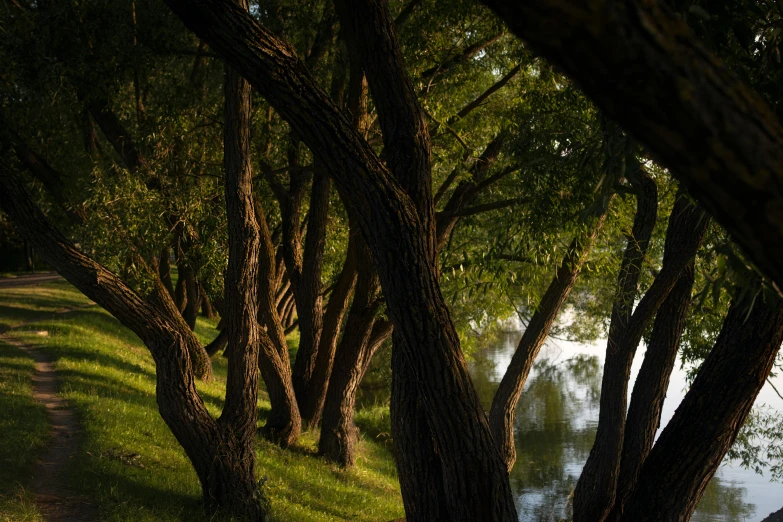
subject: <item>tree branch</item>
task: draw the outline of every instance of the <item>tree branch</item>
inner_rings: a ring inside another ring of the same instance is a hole
[[[727,230],[757,266],[783,289],[783,129],[774,114],[760,97],[736,78],[699,40],[687,25],[659,0],[640,2],[599,0],[588,5],[574,0],[525,2],[513,0],[482,0],[520,37],[526,40],[533,49],[563,69],[606,114],[620,123],[670,170]]]

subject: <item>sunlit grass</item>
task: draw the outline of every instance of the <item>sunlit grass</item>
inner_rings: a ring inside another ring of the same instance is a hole
[[[0,341],[0,425],[0,463],[0,521],[36,521],[41,520],[30,495],[25,486],[32,473],[35,456],[46,442],[48,426],[44,407],[36,403],[32,396],[32,377],[34,369],[34,362],[17,348]]]
[[[95,306],[55,315],[56,310],[89,302],[64,282],[40,286],[0,290],[0,324],[36,320],[12,332],[29,344],[40,347],[54,357],[62,383],[62,393],[74,407],[83,427],[83,446],[68,479],[80,495],[88,496],[99,508],[102,521],[158,521],[209,520],[202,510],[199,482],[183,451],[158,414],[155,398],[155,370],[151,356],[140,341],[106,312]],[[361,442],[357,469],[344,471],[315,455],[318,433],[304,433],[300,447],[285,451],[260,439],[258,446],[258,475],[266,478],[266,489],[272,503],[274,519],[282,521],[315,521],[338,520],[382,521],[400,517],[403,513],[396,474],[390,452],[371,436]],[[199,383],[199,390],[211,414],[219,415],[224,396],[226,360],[219,356],[214,359],[215,379],[210,383]],[[205,343],[215,335],[214,322],[199,320],[197,332]],[[262,420],[270,408],[263,391],[259,403]],[[25,455],[30,462],[39,446],[14,450]],[[19,509],[31,505],[28,498],[15,502]],[[6,393],[1,393],[0,405],[5,413]],[[22,394],[31,402],[29,384]],[[13,360],[0,351],[0,362]],[[48,337],[35,334],[42,330],[48,331]],[[32,363],[25,367],[29,378]],[[0,438],[0,448],[7,443]]]

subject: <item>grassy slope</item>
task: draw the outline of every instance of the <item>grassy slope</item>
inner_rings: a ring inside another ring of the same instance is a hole
[[[74,405],[84,428],[83,454],[74,464],[71,480],[79,494],[91,496],[101,508],[103,521],[151,521],[205,520],[199,501],[200,487],[186,457],[158,414],[154,394],[154,366],[150,356],[138,339],[99,307],[84,308],[53,316],[53,310],[85,303],[85,299],[65,283],[50,283],[38,288],[0,289],[0,325],[14,326],[28,319],[37,322],[16,328],[12,333],[31,345],[39,346],[57,358],[57,367],[63,383],[63,394]],[[257,448],[259,477],[265,477],[276,520],[306,521],[349,520],[380,521],[402,516],[402,507],[393,461],[384,447],[371,441],[362,442],[358,468],[346,472],[314,456],[318,433],[306,433],[299,448],[283,451],[261,440]],[[199,385],[202,396],[214,416],[219,414],[224,392],[225,364],[223,358],[215,358],[215,382]],[[0,410],[7,411],[12,400],[20,395],[29,408],[36,409],[30,401],[29,377],[31,365],[21,365],[16,381],[18,390],[14,396],[0,387]],[[14,443],[27,466],[39,443],[27,443],[22,452],[20,443]],[[213,324],[201,320],[197,331],[205,342],[214,334]],[[10,367],[19,355],[0,352],[0,368]],[[262,418],[270,407],[263,392],[260,404]],[[0,480],[0,494],[8,495],[8,485]],[[35,330],[48,330],[48,337],[36,336]],[[0,456],[8,443],[0,438]],[[12,477],[28,476],[14,470]],[[25,509],[26,503],[19,501],[16,508]]]
[[[36,403],[32,397],[31,379],[34,369],[34,362],[17,348],[0,341],[0,424],[0,463],[0,521],[37,521],[39,518],[31,497],[24,486],[31,474],[35,455],[45,444],[48,428],[45,409]]]

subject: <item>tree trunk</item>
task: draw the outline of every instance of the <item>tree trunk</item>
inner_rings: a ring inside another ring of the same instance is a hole
[[[152,354],[156,367],[156,396],[160,414],[185,451],[201,483],[203,498],[209,509],[219,509],[256,522],[268,521],[267,512],[257,489],[252,460],[255,425],[253,414],[255,404],[256,384],[253,378],[255,363],[250,342],[245,351],[231,363],[227,385],[226,405],[220,420],[216,422],[210,415],[196,390],[191,353],[203,348],[184,322],[170,299],[159,297],[167,294],[159,282],[150,301],[143,299],[114,274],[79,251],[49,223],[5,164],[0,163],[0,204],[47,261],[74,286],[109,312],[141,338]]]
[[[427,130],[412,86],[407,78],[386,5],[377,1],[353,2],[340,12],[344,28],[372,33],[355,41],[370,42],[361,48],[369,53],[388,48],[382,59],[362,58],[363,65],[376,102],[392,174],[323,90],[314,81],[291,47],[258,24],[252,17],[218,0],[165,0],[178,16],[218,53],[243,73],[306,143],[334,179],[352,209],[373,256],[387,303],[387,312],[402,343],[394,343],[403,352],[392,372],[400,371],[403,360],[413,377],[407,384],[415,387],[432,438],[423,439],[436,453],[449,520],[515,520],[516,511],[505,465],[493,443],[485,413],[470,379],[454,325],[438,285]],[[422,511],[429,511],[426,503],[440,499],[420,497]]]
[[[170,259],[171,251],[170,247],[164,247],[161,251],[158,263],[159,272],[159,276],[164,286],[172,298],[176,299],[171,276],[171,264]]]
[[[318,409],[319,401],[312,397],[311,381],[315,369],[323,323],[323,308],[321,290],[321,277],[326,228],[328,221],[328,212],[330,181],[326,174],[317,168],[313,181],[304,250],[304,256],[298,273],[292,273],[291,277],[297,311],[300,336],[299,347],[293,369],[293,383],[303,423],[308,426],[312,425]]]
[[[709,480],[714,474],[736,437],[771,370],[783,339],[783,301],[771,292],[763,292],[757,282],[751,289],[738,290],[714,347],[704,362],[690,389],[656,443],[642,467],[639,479],[630,496],[621,520],[639,522],[655,520],[688,521],[695,509]]]
[[[657,313],[646,354],[635,383],[627,416],[615,510],[621,512],[638,477],[639,472],[653,445],[658,428],[671,374],[675,364],[682,332],[691,301],[691,294],[694,281],[694,265],[692,261],[683,271],[678,282]]]
[[[274,247],[265,214],[260,203],[255,202],[256,220],[261,230],[261,247],[259,259],[258,300],[258,320],[265,328],[262,337],[262,351],[259,362],[270,399],[271,411],[263,431],[268,438],[284,447],[290,446],[298,440],[301,430],[301,420],[293,388],[290,359],[281,317],[277,314],[276,293],[278,266]]]
[[[205,318],[210,319],[214,319],[214,311],[211,302],[209,298],[204,291],[203,287],[200,287],[201,301],[201,313]]]
[[[268,519],[268,506],[256,484],[255,467],[255,446],[257,415],[258,377],[258,361],[260,349],[260,327],[257,320],[258,315],[256,290],[260,236],[255,214],[252,190],[253,180],[250,155],[251,86],[236,72],[226,65],[225,82],[225,115],[224,140],[225,192],[228,228],[229,256],[225,280],[226,330],[230,347],[225,408],[218,422],[231,439],[231,455],[236,463],[236,471],[229,477],[214,477],[220,484],[225,496],[240,504],[237,514],[259,519]],[[248,9],[247,0],[236,0],[244,9]]]
[[[656,183],[640,168],[630,178],[633,187],[637,192],[637,206],[632,232],[628,239],[618,278],[617,293],[614,301],[607,344],[606,359],[603,377],[599,421],[595,442],[577,484],[574,495],[574,522],[591,522],[603,520],[613,502],[615,491],[620,457],[619,453],[622,436],[621,430],[618,426],[618,411],[622,409],[620,415],[624,418],[626,405],[625,396],[620,397],[612,396],[615,390],[627,385],[627,380],[624,376],[629,357],[628,350],[620,351],[625,330],[630,320],[633,304],[638,292],[638,283],[643,261],[656,220],[658,199]]]
[[[29,272],[34,272],[35,270],[34,256],[33,251],[33,247],[30,242],[25,240],[24,243],[25,258],[26,270]]]
[[[527,326],[509,365],[494,396],[489,415],[490,430],[510,473],[517,457],[514,442],[514,423],[517,405],[525,383],[533,364],[574,284],[604,222],[608,208],[606,203],[604,210],[591,226],[590,232],[573,240],[559,268]]]
[[[626,423],[627,401],[627,389],[631,365],[644,332],[679,279],[680,275],[695,257],[709,222],[700,208],[690,203],[686,195],[680,192],[672,209],[667,229],[662,268],[619,334],[613,337],[611,326],[601,393],[601,410],[596,438],[591,455],[595,452],[594,467],[602,464],[603,468],[589,467],[586,463],[585,469],[598,476],[602,486],[612,484],[613,489],[610,493],[602,489],[601,494],[606,496],[609,506],[601,507],[601,519],[607,515],[615,500]],[[602,399],[606,395],[610,396],[608,400]]]
[[[219,332],[215,339],[206,346],[205,349],[208,355],[212,357],[222,350],[227,350],[228,340],[228,333],[226,328],[222,328]],[[229,353],[226,351],[226,355]]]
[[[370,343],[377,314],[380,287],[369,251],[361,238],[356,238],[352,254],[356,256],[355,263],[360,267],[354,299],[349,312],[343,336],[337,351],[327,394],[319,444],[319,453],[343,466],[353,466],[355,462],[355,448],[358,434],[358,430],[353,422],[356,394],[367,364],[380,343],[374,346]]]
[[[407,522],[421,522],[447,520],[453,520],[449,513],[448,496],[444,489],[446,482],[443,467],[438,456],[435,437],[431,431],[420,393],[416,385],[414,372],[406,367],[401,347],[403,340],[395,331],[393,335],[392,362],[391,428],[395,458]]]
[[[782,509],[776,512],[772,513],[761,522],[783,522],[783,507]]]
[[[333,371],[338,339],[349,300],[356,284],[357,276],[356,238],[355,233],[350,235],[343,268],[336,284],[331,294],[324,316],[323,326],[315,363],[310,382],[309,392],[304,398],[304,404],[300,402],[300,410],[310,412],[310,417],[307,421],[310,427],[316,427],[321,421],[328,388]],[[349,333],[345,332],[342,342]],[[345,326],[351,326],[349,321]]]
[[[200,297],[199,286],[197,281],[195,272],[188,262],[181,265],[180,277],[184,280],[185,293],[187,298],[184,310],[182,314],[186,323],[191,330],[195,330],[195,327],[201,299]]]
[[[177,307],[182,315],[183,314],[187,305],[187,295],[185,281],[185,272],[186,270],[183,263],[178,262],[178,276],[174,292],[174,299]]]
[[[622,2],[603,0],[588,4],[577,0],[522,2],[511,0],[482,0],[537,52],[564,70],[604,112],[620,123],[655,155],[657,159],[673,173],[731,235],[755,264],[783,289],[783,230],[780,217],[783,200],[783,128],[766,103],[705,48],[680,15],[672,11],[664,1]]]

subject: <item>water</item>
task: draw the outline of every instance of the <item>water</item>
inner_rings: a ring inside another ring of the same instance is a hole
[[[562,519],[567,515],[568,500],[590,451],[596,431],[605,343],[585,344],[550,339],[542,350],[527,382],[518,407],[515,428],[517,460],[510,477],[521,521],[537,522]],[[769,482],[769,478],[730,464],[724,464],[712,479],[692,520],[696,522],[717,521],[724,522],[759,521],[783,506],[783,484]],[[471,376],[484,405],[488,409],[495,391],[509,363],[522,332],[510,332],[475,355],[470,364]],[[672,375],[661,421],[662,427],[669,421],[685,394],[686,374],[678,365]],[[756,401],[783,411],[783,402],[767,384]],[[631,386],[642,363],[644,349],[642,347],[633,363]],[[779,390],[783,385],[783,377],[779,376],[774,381]]]

